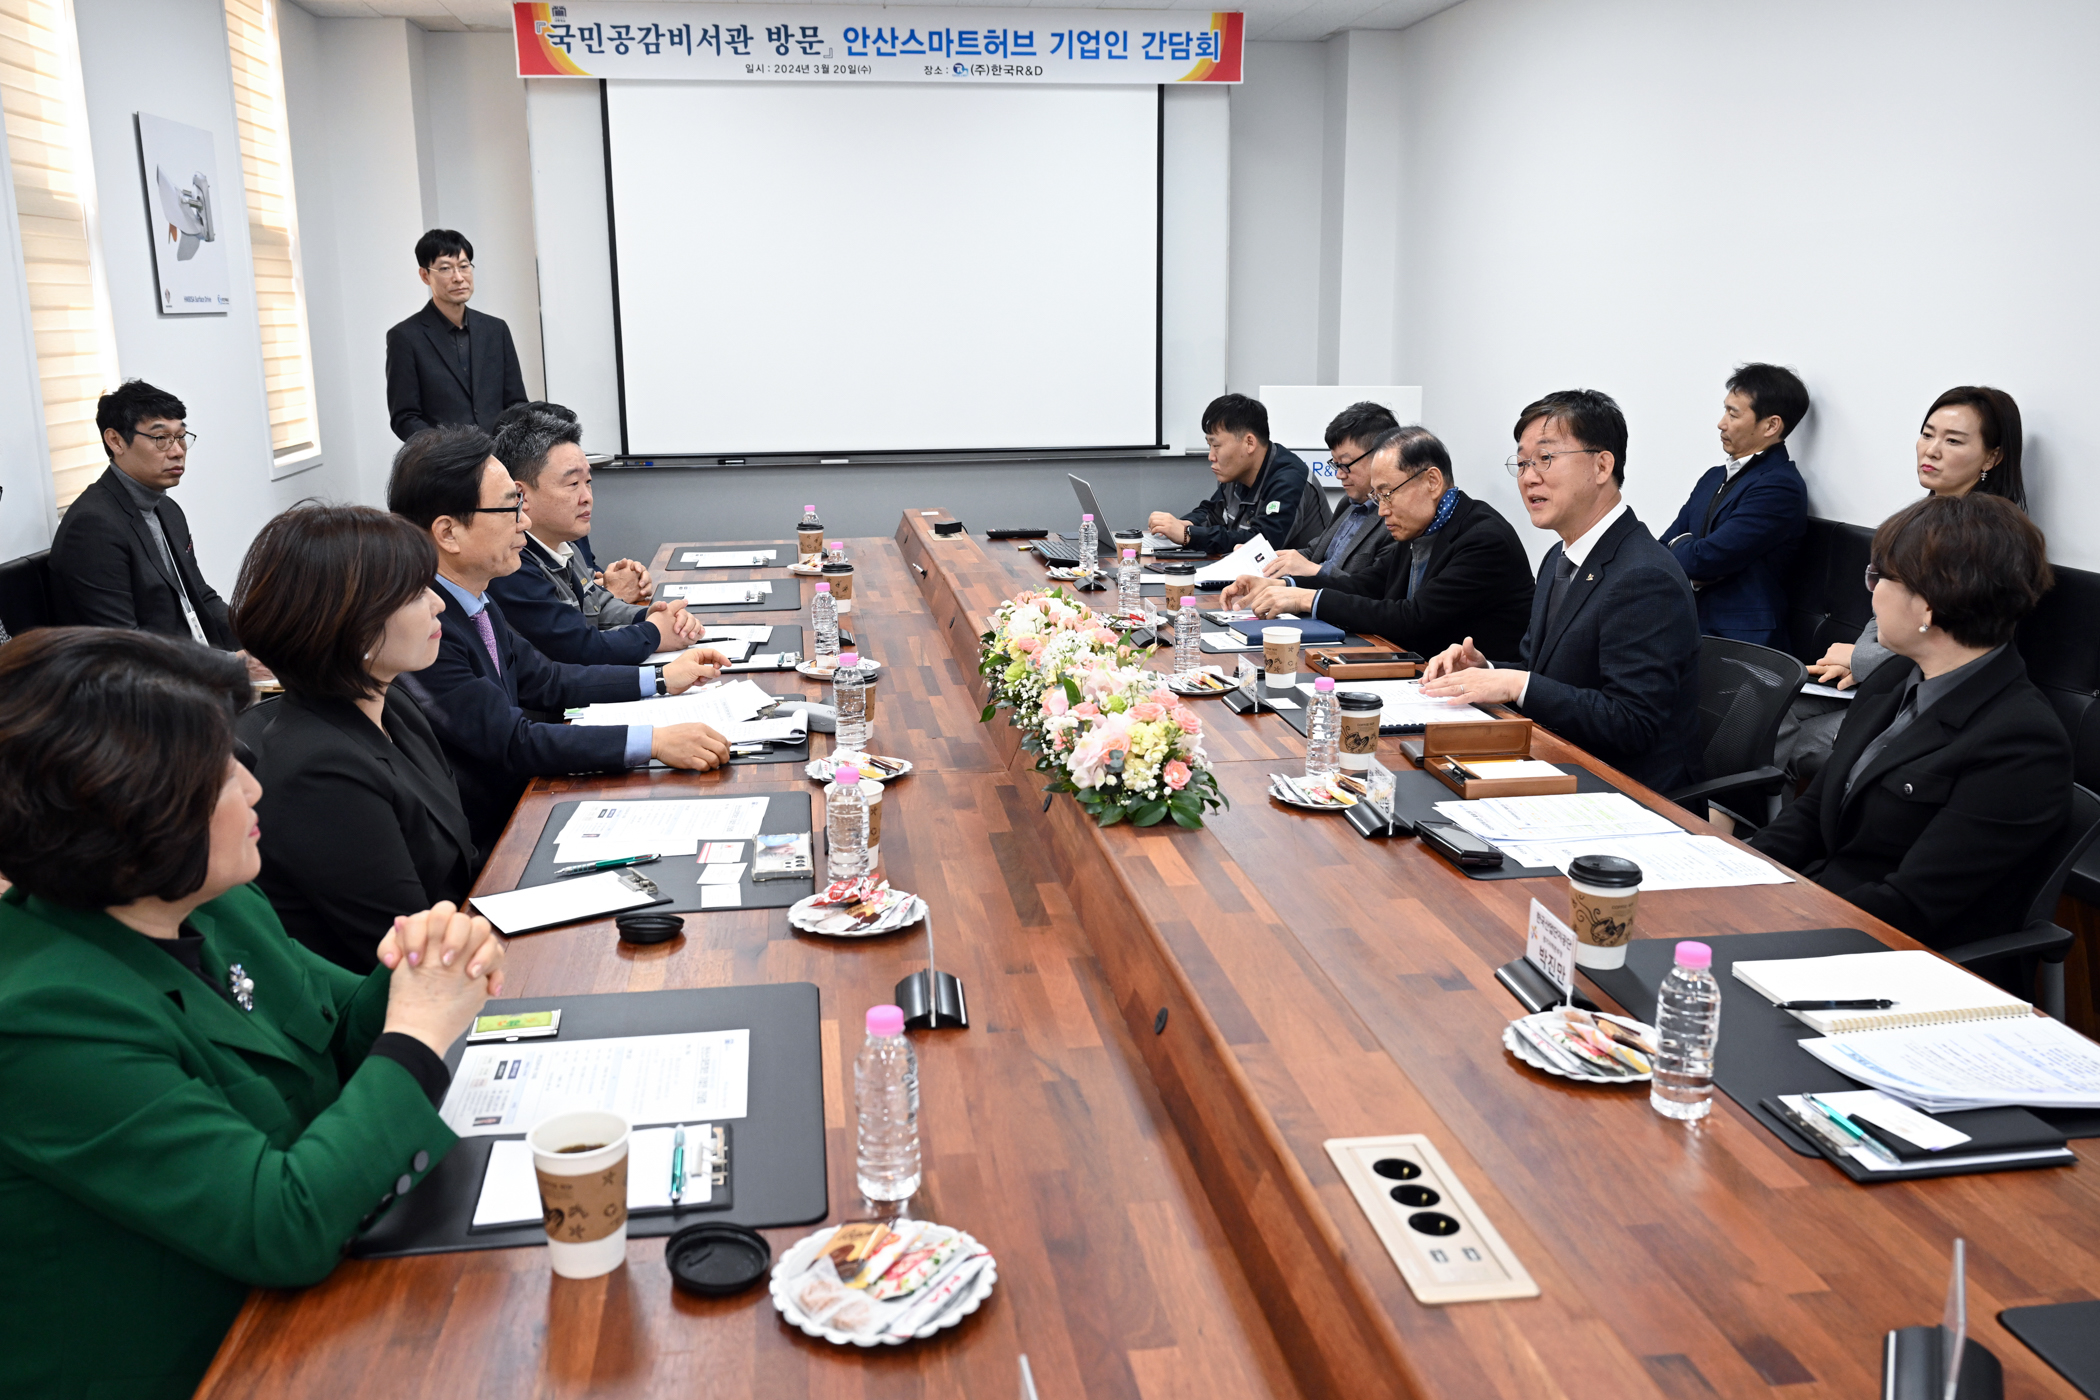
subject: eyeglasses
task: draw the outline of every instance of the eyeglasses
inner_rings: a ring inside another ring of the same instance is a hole
[[[1569,449],[1561,451],[1541,454],[1535,459],[1526,459],[1513,455],[1504,464],[1511,477],[1521,477],[1527,470],[1536,469],[1542,476],[1550,471],[1554,462],[1560,457],[1600,453],[1604,449]]]
[[[433,276],[444,277],[460,272],[472,272],[474,265],[470,260],[456,263],[448,262],[435,262],[427,269]]]
[[[1426,473],[1429,467],[1423,467],[1410,474],[1401,481],[1387,488],[1375,489],[1369,492],[1366,499],[1376,509],[1382,510],[1388,501],[1412,482]]]
[[[522,494],[510,498],[506,504],[493,507],[476,507],[468,514],[507,514],[513,517],[514,521],[521,519],[525,504]]]
[[[1362,453],[1346,462],[1338,459],[1331,459],[1331,465],[1337,474],[1345,474],[1356,465],[1364,460],[1371,453]]]
[[[1898,581],[1874,564],[1870,563],[1865,567],[1864,578],[1866,588],[1871,594],[1876,588],[1877,584],[1885,578],[1893,582]]]
[[[178,442],[186,450],[196,442],[198,436],[192,432],[180,432],[175,434],[134,432],[134,439],[143,438],[153,443],[157,450],[164,454],[169,453]]]

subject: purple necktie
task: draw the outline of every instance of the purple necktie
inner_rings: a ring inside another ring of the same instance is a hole
[[[475,626],[487,650],[496,672],[500,675],[501,668],[496,639],[491,619],[486,607],[472,615]]]

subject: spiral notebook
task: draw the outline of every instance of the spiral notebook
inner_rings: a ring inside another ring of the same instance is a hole
[[[1776,1004],[1796,1001],[1890,999],[1896,1004],[1885,1010],[1796,1011],[1788,1013],[1823,1035],[1953,1024],[2032,1015],[2033,1006],[1927,950],[1903,950],[1793,959],[1735,962],[1732,975]]]

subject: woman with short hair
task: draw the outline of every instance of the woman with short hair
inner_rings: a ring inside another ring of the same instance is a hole
[[[2016,931],[2038,874],[2029,861],[2058,834],[2069,810],[2073,751],[2063,727],[2011,644],[2016,627],[2053,583],[2042,532],[2006,498],[1973,490],[1965,495],[1932,495],[1889,518],[1876,533],[1868,576],[1880,635],[1895,657],[1860,685],[1826,762],[1801,798],[1749,843],[1929,946],[1946,947]]]
[[[0,649],[0,871],[13,885],[0,900],[0,1203],[8,1224],[0,1265],[0,1395],[75,1400],[107,1395],[172,1400],[192,1394],[251,1287],[301,1287],[323,1279],[365,1223],[420,1180],[457,1141],[436,1111],[450,1080],[441,1055],[500,985],[503,949],[485,923],[444,904],[397,919],[376,951],[382,968],[360,979],[289,940],[253,880],[258,870],[255,780],[235,756],[234,716],[252,690],[237,656],[144,632],[52,627]]]
[[[436,552],[427,534],[400,517],[367,507],[301,504],[268,521],[251,546],[236,586],[231,620],[246,649],[268,664],[287,692],[243,714],[238,726],[264,788],[261,885],[288,931],[307,947],[355,973],[369,972],[395,912],[466,899],[478,860],[450,766],[420,707],[392,681],[436,660],[441,603],[431,586]]]

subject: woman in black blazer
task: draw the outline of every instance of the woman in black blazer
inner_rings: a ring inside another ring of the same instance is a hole
[[[452,772],[421,710],[392,680],[432,664],[438,650],[440,601],[430,586],[437,565],[428,535],[400,517],[365,507],[305,504],[269,521],[250,548],[238,581],[232,619],[246,649],[270,666],[287,693],[249,709],[236,725],[260,783],[261,885],[286,928],[305,946],[351,971],[367,972],[398,911],[465,900],[478,861]]]
[[[1929,946],[1942,948],[2016,931],[2039,874],[2030,861],[2060,830],[2069,810],[2074,755],[2063,727],[2011,645],[2015,627],[2052,583],[2042,534],[2016,505],[2000,496],[1929,496],[1886,520],[1875,536],[1868,575],[1881,642],[1896,654],[1859,686],[1827,761],[1800,799],[1749,843]]]

